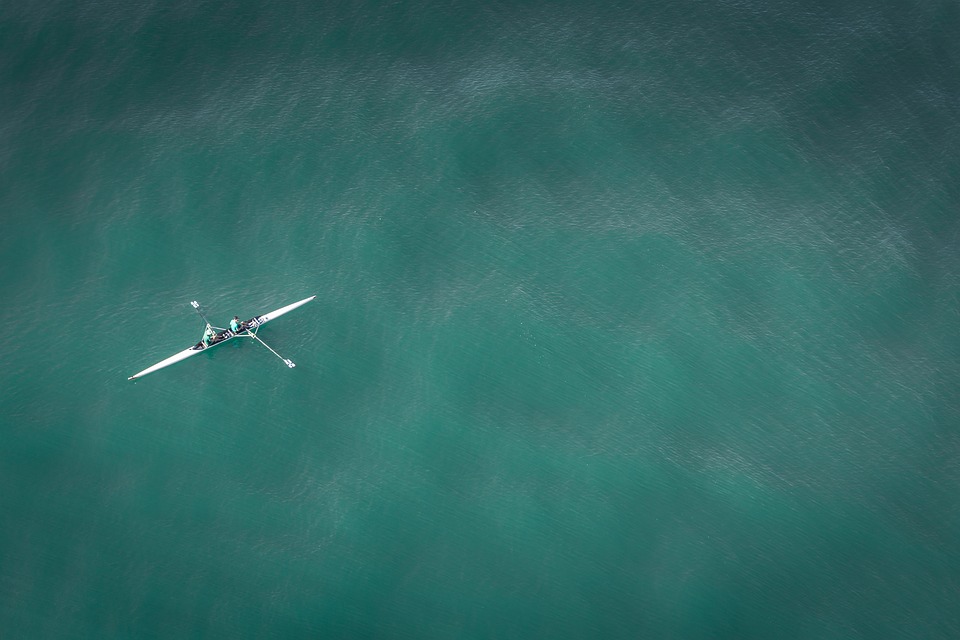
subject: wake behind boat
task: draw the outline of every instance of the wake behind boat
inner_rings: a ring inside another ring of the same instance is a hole
[[[200,305],[195,300],[191,303],[207,324],[208,329],[218,329],[207,345],[202,340],[193,346],[169,357],[162,361],[129,377],[128,380],[136,379],[173,364],[237,337],[249,337],[261,343],[273,353],[282,359],[288,367],[292,368],[296,365],[290,360],[282,357],[259,338],[257,332],[260,326],[297,308],[313,300],[317,296],[312,296],[271,312],[256,316],[240,324],[236,331],[217,327],[212,327],[200,309]]]

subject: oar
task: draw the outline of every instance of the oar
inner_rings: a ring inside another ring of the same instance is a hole
[[[258,341],[270,351],[279,358],[290,368],[294,368],[296,365],[292,360],[284,358],[278,353],[263,341],[254,333],[248,330],[246,332],[248,336]]]
[[[216,327],[211,324],[203,312],[200,305],[197,301],[191,301],[191,304],[199,314],[206,324],[208,328],[209,327],[223,331],[224,329],[220,327]]]
[[[201,317],[209,328],[212,326],[211,324],[201,309],[200,304],[196,301],[191,301],[191,304]]]

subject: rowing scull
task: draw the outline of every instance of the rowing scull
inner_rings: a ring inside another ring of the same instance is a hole
[[[254,317],[242,324],[243,330],[235,333],[229,329],[225,329],[217,333],[209,345],[205,345],[202,341],[128,378],[128,380],[136,379],[173,364],[237,337],[252,337],[266,346],[256,335],[257,329],[264,324],[293,310],[313,300],[317,296],[312,296],[271,312]],[[293,364],[290,360],[284,359],[285,363],[292,368]],[[270,349],[274,353],[283,359],[279,354]],[[195,308],[199,309],[199,305],[194,304]]]

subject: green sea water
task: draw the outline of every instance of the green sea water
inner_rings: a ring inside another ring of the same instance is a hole
[[[960,10],[954,2],[653,2],[642,3],[294,2],[12,2],[0,10],[0,638],[960,638],[960,89]],[[262,329],[261,338],[298,366],[293,370],[253,341],[235,341],[134,382],[126,377],[198,341],[203,325],[188,301],[200,300],[214,324],[263,313],[316,293],[316,300]]]

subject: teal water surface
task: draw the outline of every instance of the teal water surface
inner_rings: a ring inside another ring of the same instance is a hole
[[[960,338],[960,51],[955,3],[654,2],[644,3],[13,3],[0,9],[0,355],[0,638],[954,638],[960,636]],[[262,339],[298,366],[293,370],[253,341],[235,341],[132,383],[125,378],[197,341],[203,326],[188,301],[200,299],[214,323],[262,313],[316,293],[318,299],[261,330]]]

